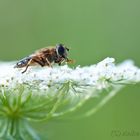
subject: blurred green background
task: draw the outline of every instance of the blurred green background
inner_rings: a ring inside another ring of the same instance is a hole
[[[64,0],[0,0],[0,60],[10,61],[19,59],[31,53],[35,50],[45,46],[54,45],[58,43],[63,43],[71,48],[70,57],[76,60],[76,65],[89,65],[98,62],[106,57],[115,57],[117,63],[129,58],[134,60],[139,67],[140,65],[140,1],[138,0]],[[43,127],[42,133],[45,132],[49,140],[108,140],[116,139],[129,140],[140,140],[140,89],[139,85],[134,85],[126,88],[122,91],[105,106],[94,115],[89,118],[74,121],[54,121]],[[112,137],[110,133],[114,130],[118,130],[122,132],[127,131],[134,131],[139,132],[139,136],[128,136]]]

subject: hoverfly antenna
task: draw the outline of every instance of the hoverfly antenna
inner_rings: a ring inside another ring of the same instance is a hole
[[[71,50],[67,47],[65,47],[67,51]]]

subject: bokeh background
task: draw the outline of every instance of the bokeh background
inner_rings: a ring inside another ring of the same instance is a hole
[[[72,66],[81,65],[89,65],[98,62],[106,57],[114,57],[118,63],[126,59],[133,59],[140,68],[140,1],[138,0],[0,0],[0,61],[6,61],[17,60],[31,53],[35,50],[45,46],[54,45],[58,43],[63,43],[71,48],[70,57],[76,60],[76,63]],[[93,116],[80,120],[66,120],[50,122],[49,124],[40,129],[41,124],[35,127],[45,134],[51,140],[110,140],[114,139],[125,140],[140,140],[140,85],[134,85],[125,88],[114,98]],[[139,136],[121,136],[115,138],[111,136],[111,131],[118,130],[122,132],[127,131],[135,131],[139,133]]]

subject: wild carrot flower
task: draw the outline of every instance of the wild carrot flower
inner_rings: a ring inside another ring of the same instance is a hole
[[[102,92],[105,91],[106,93],[104,97],[95,105],[86,112],[83,113],[83,116],[89,116],[94,113],[100,108],[108,101],[121,89],[128,84],[132,84],[140,82],[140,69],[134,65],[133,61],[129,60],[125,61],[121,64],[115,65],[115,58],[107,58],[97,64],[83,67],[79,66],[75,68],[71,68],[67,65],[61,66],[55,66],[52,68],[30,68],[30,70],[23,74],[21,72],[19,69],[13,69],[14,62],[1,62],[0,65],[0,129],[0,137],[4,139],[12,138],[25,140],[30,139],[41,139],[31,127],[30,128],[29,122],[37,121],[38,122],[43,121],[45,122],[49,120],[64,116],[66,114],[74,112],[80,108],[90,99],[102,96]]]

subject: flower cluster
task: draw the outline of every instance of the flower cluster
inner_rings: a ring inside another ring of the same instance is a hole
[[[33,140],[36,139],[40,139],[39,137],[29,124],[35,121],[39,122],[42,121],[46,122],[51,119],[62,117],[69,113],[72,113],[80,108],[90,99],[97,97],[101,97],[100,100],[85,112],[83,113],[83,117],[87,117],[94,113],[99,109],[107,102],[123,87],[128,84],[139,83],[140,81],[140,69],[134,65],[133,61],[129,60],[125,61],[121,64],[115,65],[115,61],[114,58],[107,58],[97,64],[83,67],[79,66],[75,68],[71,68],[66,65],[62,66],[55,66],[52,68],[39,68],[31,67],[27,72],[23,74],[21,73],[22,69],[14,69],[13,66],[15,62],[1,62],[0,65],[0,123],[0,130],[4,130],[0,132],[0,138],[5,139],[21,139],[25,140],[29,139]],[[106,91],[105,94],[99,94],[104,91]]]
[[[51,87],[54,86],[58,87],[64,83],[68,81],[72,81],[74,83],[78,86],[91,86],[96,88],[99,89],[107,88],[111,82],[116,84],[119,83],[129,84],[127,83],[136,83],[140,81],[140,70],[138,67],[134,66],[133,61],[128,60],[118,65],[114,65],[114,58],[107,58],[95,65],[88,66],[82,67],[79,66],[75,68],[71,68],[66,65],[59,67],[47,68],[33,68],[28,71],[24,74],[21,73],[21,70],[13,68],[13,62],[9,63],[0,63],[0,85],[2,85],[6,86],[10,88],[14,87],[18,83],[23,84],[27,84],[31,86],[37,86],[38,89],[43,90],[41,89],[47,90]],[[34,84],[37,83],[36,85]]]

